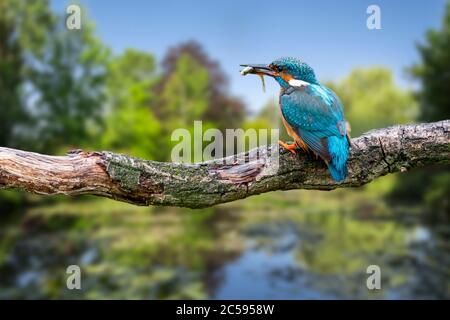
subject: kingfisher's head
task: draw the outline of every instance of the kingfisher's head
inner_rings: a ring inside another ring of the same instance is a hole
[[[265,64],[242,64],[241,66],[245,67],[240,73],[244,75],[249,74],[256,74],[262,76],[266,75],[272,77],[283,87],[288,87],[290,81],[295,80],[299,83],[304,81],[305,85],[318,83],[313,69],[307,63],[295,58],[287,57],[285,58],[281,58],[274,61],[267,65]]]

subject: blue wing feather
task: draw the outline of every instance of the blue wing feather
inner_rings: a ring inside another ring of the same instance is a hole
[[[324,86],[312,84],[304,88],[292,90],[281,95],[280,100],[281,109],[283,116],[291,127],[295,130],[307,145],[312,150],[326,161],[332,175],[335,180],[339,181],[344,179],[347,174],[347,170],[346,165],[348,157],[348,143],[346,135],[346,126],[344,117],[342,104],[334,92]]]

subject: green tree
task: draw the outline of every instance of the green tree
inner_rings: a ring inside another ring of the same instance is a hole
[[[246,110],[244,104],[238,99],[230,95],[228,91],[228,79],[225,72],[221,68],[219,63],[208,56],[204,51],[201,45],[193,40],[179,45],[169,50],[164,58],[162,63],[163,69],[163,73],[159,90],[163,90],[167,85],[167,81],[171,78],[170,76],[175,70],[179,70],[178,60],[185,56],[189,56],[193,64],[206,70],[208,75],[208,81],[206,91],[208,92],[207,107],[202,115],[201,120],[214,124],[214,126],[223,132],[228,128],[236,128],[241,126],[246,114]]]
[[[21,147],[18,133],[20,129],[30,124],[31,117],[26,106],[26,100],[23,96],[29,57],[41,56],[44,43],[48,40],[48,32],[54,22],[54,16],[50,11],[46,0],[29,1],[23,0],[1,0],[0,5],[0,109],[2,113],[2,120],[0,124],[0,146],[8,146]]]
[[[128,152],[135,156],[149,158],[160,159],[161,147],[161,125],[149,106],[155,105],[155,96],[152,89],[158,79],[156,75],[156,64],[153,56],[136,50],[128,49],[122,55],[115,57],[109,61],[107,87],[108,104],[106,128],[103,138],[103,146],[120,152]]]
[[[109,53],[108,49],[94,36],[92,24],[85,21],[81,30],[67,30],[61,18],[49,34],[49,39],[44,48],[43,58],[33,61],[33,67],[30,73],[31,92],[36,96],[32,105],[38,119],[37,128],[39,140],[34,143],[34,148],[48,152],[56,152],[61,148],[91,146],[95,147],[97,139],[101,131],[104,98],[104,87],[107,61]]]
[[[447,91],[450,83],[450,2],[447,3],[442,25],[439,30],[429,30],[426,34],[426,42],[417,46],[421,60],[409,69],[412,76],[420,81],[421,87],[416,96],[420,105],[419,121],[436,121],[450,118],[450,98]],[[450,190],[450,167],[441,165],[422,169],[402,175],[392,193],[390,198],[408,201],[424,201],[427,206],[429,217],[436,221],[445,221],[450,219],[448,200],[448,190]]]
[[[159,82],[155,89],[160,101],[152,108],[163,125],[162,139],[169,142],[166,146],[164,153],[168,155],[173,144],[170,140],[172,131],[177,128],[184,128],[192,131],[194,120],[203,120],[203,129],[216,128],[223,132],[228,128],[236,128],[241,126],[245,115],[245,108],[243,102],[228,94],[228,79],[218,63],[210,58],[197,42],[187,42],[170,49],[163,60],[162,65],[163,71]]]
[[[202,119],[203,114],[208,106],[208,102],[210,95],[210,91],[208,90],[209,76],[207,70],[204,68],[195,60],[191,56],[184,54],[176,61],[176,65],[174,70],[169,76],[164,87],[161,97],[166,119],[171,122],[168,127],[174,128],[182,126],[184,127],[192,125],[193,121]]]
[[[188,54],[183,54],[176,60],[174,68],[170,74],[164,80],[164,86],[160,94],[160,102],[157,107],[160,121],[164,124],[162,138],[167,143],[163,146],[166,161],[172,147],[176,142],[171,142],[171,137],[172,133],[175,129],[182,128],[189,130],[193,137],[193,125],[195,120],[205,120],[204,114],[208,107],[210,95],[209,84],[210,78],[207,70]],[[211,124],[206,123],[206,126],[211,126]]]
[[[327,84],[338,94],[344,105],[346,118],[350,123],[352,136],[357,136],[371,129],[385,127],[391,125],[408,123],[415,119],[417,112],[417,105],[411,93],[401,89],[395,85],[391,71],[383,67],[374,67],[370,68],[358,68],[353,70],[349,75],[339,82]]]
[[[430,30],[426,33],[426,37],[425,43],[417,45],[421,61],[410,68],[410,72],[412,76],[420,81],[421,89],[417,94],[418,99],[420,103],[420,120],[429,121],[436,121],[450,118],[450,98],[448,91],[450,80],[450,2],[447,2],[446,9],[443,20],[441,29],[437,30]]]

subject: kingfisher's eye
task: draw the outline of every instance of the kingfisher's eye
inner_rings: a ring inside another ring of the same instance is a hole
[[[281,66],[273,65],[272,64],[272,68],[276,71],[279,72],[283,71],[283,68]]]

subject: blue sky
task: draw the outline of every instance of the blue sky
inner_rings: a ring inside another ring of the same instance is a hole
[[[427,29],[440,26],[446,0],[420,1],[394,0],[314,1],[258,1],[254,0],[200,1],[158,1],[130,0],[126,1],[84,0],[78,1],[87,8],[89,16],[96,22],[97,33],[105,43],[111,47],[115,53],[120,53],[126,48],[135,48],[153,53],[160,60],[169,47],[188,40],[196,40],[202,44],[209,55],[218,61],[230,79],[230,89],[232,93],[242,98],[253,111],[269,100],[278,97],[278,86],[268,78],[266,93],[262,92],[261,83],[256,77],[243,77],[239,75],[239,63],[267,63],[281,56],[294,56],[302,59],[313,66],[320,81],[338,79],[348,74],[352,68],[359,66],[384,65],[392,69],[399,84],[408,88],[411,84],[403,69],[419,59],[414,45],[422,40]],[[381,30],[369,30],[366,26],[366,9],[371,3],[381,7]],[[52,6],[57,13],[64,14],[66,4],[74,2],[53,0]]]

